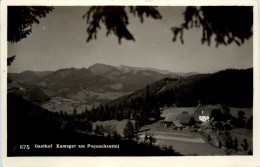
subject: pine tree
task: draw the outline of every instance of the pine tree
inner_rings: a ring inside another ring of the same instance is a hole
[[[77,110],[75,106],[74,108],[73,113],[74,118],[76,118],[78,113],[77,114]]]
[[[238,139],[236,138],[235,137],[233,147],[236,152],[238,151]]]
[[[124,129],[123,133],[125,137],[129,138],[133,138],[135,133],[134,127],[131,121],[129,119]]]
[[[240,145],[242,146],[244,151],[247,151],[249,146],[248,147],[247,139],[244,139],[243,142],[244,143]]]
[[[238,127],[243,128],[245,127],[245,115],[244,117],[245,113],[243,111],[239,111],[238,114]]]
[[[246,128],[249,130],[252,130],[253,128],[253,116],[252,116],[247,120],[246,124]]]
[[[221,140],[219,140],[218,147],[221,148],[222,148],[222,144]]]

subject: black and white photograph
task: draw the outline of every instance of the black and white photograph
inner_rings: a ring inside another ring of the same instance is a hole
[[[199,6],[121,5],[90,5],[86,6],[38,5],[7,5],[7,21],[6,80],[1,80],[6,82],[6,157],[53,157],[57,156],[72,157],[143,157],[220,156],[231,157],[235,156],[253,157],[255,144],[253,139],[254,131],[254,73],[254,23],[254,5],[216,5]]]

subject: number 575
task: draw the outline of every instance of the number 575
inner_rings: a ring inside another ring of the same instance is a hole
[[[20,149],[25,149],[29,150],[30,148],[30,146],[28,145],[20,145]]]

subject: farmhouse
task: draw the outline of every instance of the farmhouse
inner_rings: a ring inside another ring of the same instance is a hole
[[[176,121],[178,116],[177,114],[168,114],[165,118],[163,122],[162,122],[164,126],[168,127],[172,125],[174,125],[174,121]]]
[[[194,113],[194,117],[195,121],[208,122],[210,120],[211,110],[212,109],[201,107],[197,107],[196,111]]]
[[[194,115],[184,114],[170,114],[166,116],[163,122],[163,125],[167,127],[171,126],[172,124],[174,127],[181,128],[183,126],[191,126],[195,124],[195,120],[193,116]]]

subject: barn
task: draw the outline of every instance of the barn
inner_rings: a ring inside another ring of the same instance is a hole
[[[168,127],[172,125],[174,125],[174,121],[176,121],[178,116],[177,114],[168,114],[165,118],[162,123],[163,123],[164,126]]]
[[[194,115],[184,114],[168,114],[165,118],[163,122],[164,126],[168,127],[172,125],[175,127],[180,128],[183,126],[191,126],[195,124],[195,120],[193,116]]]

